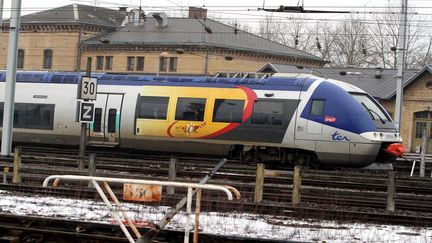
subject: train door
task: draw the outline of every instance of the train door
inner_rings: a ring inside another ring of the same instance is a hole
[[[98,93],[96,102],[95,103],[95,115],[94,122],[90,124],[89,135],[89,143],[93,145],[118,146],[120,142],[121,137],[120,136],[122,107],[124,96],[124,94],[112,93]]]

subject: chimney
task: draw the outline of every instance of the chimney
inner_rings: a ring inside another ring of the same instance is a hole
[[[153,12],[151,14],[156,21],[156,27],[166,27],[168,24],[168,17],[165,13],[161,12]]]
[[[207,18],[207,9],[203,8],[193,7],[189,7],[189,18]]]

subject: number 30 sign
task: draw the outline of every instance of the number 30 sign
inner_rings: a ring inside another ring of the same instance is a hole
[[[78,99],[89,100],[96,100],[97,90],[97,78],[87,77],[82,77],[82,78],[79,84],[78,91]]]

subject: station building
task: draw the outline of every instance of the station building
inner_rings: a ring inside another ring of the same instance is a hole
[[[326,62],[317,56],[274,42],[258,36],[207,18],[205,9],[197,8],[190,8],[188,18],[168,18],[164,12],[145,13],[137,8],[127,13],[126,8],[116,10],[78,4],[73,4],[61,7],[22,16],[18,56],[18,68],[24,70],[55,70],[68,71],[85,70],[88,58],[92,57],[92,70],[102,72],[164,74],[213,75],[220,71],[239,71],[250,72],[255,70],[269,61],[274,63],[313,66],[323,66]],[[0,68],[6,67],[9,21],[4,21],[0,42]]]

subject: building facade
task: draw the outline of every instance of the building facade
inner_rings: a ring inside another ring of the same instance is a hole
[[[58,8],[22,16],[19,43],[18,68],[25,70],[62,70],[72,71],[77,70],[84,71],[90,57],[92,61],[92,70],[102,72],[160,74],[166,75],[177,74],[200,75],[213,75],[220,71],[227,72],[252,72],[270,60],[275,63],[298,65],[319,66],[326,64],[321,58],[277,43],[207,18],[205,10],[198,8],[191,8],[189,18],[169,18],[163,13],[159,12],[146,15],[140,10],[135,9],[129,12],[124,8],[116,10],[77,4],[73,4]],[[0,55],[0,67],[5,68],[6,62],[8,35],[8,21],[4,22],[1,38]]]

